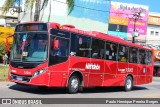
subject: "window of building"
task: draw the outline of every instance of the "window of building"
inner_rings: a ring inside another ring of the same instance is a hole
[[[118,54],[118,61],[123,62],[128,62],[128,47],[121,45],[119,45]]]
[[[159,32],[155,32],[155,36],[159,36]]]
[[[89,59],[90,55],[91,47],[90,49],[91,43],[91,39],[92,38],[81,35],[75,34],[70,34],[72,35],[71,38],[71,44],[70,55],[73,56],[88,57]]]
[[[118,45],[114,43],[106,42],[106,53],[105,51],[106,56],[106,60],[111,60],[116,61],[117,59],[117,49]]]
[[[154,31],[151,31],[150,34],[152,36],[154,36]]]

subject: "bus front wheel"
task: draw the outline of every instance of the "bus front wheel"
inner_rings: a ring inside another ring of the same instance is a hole
[[[131,91],[133,87],[133,80],[131,76],[127,76],[126,80],[125,81],[124,87],[125,91]]]
[[[72,75],[69,80],[68,83],[67,89],[68,93],[73,94],[77,93],[79,89],[80,84],[80,80],[78,76],[76,75]]]

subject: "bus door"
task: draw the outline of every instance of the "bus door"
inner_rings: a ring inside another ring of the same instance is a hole
[[[134,78],[134,84],[137,84],[137,73],[138,69],[137,71],[138,67],[138,48],[130,47],[129,48],[129,66],[127,70],[127,71],[129,74],[133,74]]]
[[[105,41],[107,42],[106,43],[105,48],[106,48],[105,53],[105,66],[104,77],[103,86],[114,86],[117,82],[116,80],[115,82],[115,78],[117,73],[117,67],[118,67],[117,63],[118,65],[117,60],[118,45],[118,44],[110,42]]]
[[[123,83],[126,77],[125,77],[128,73],[129,64],[128,61],[129,63],[128,58],[129,54],[128,56],[128,50],[129,50],[127,46],[121,45],[119,45],[118,54],[118,65],[117,74],[117,78],[116,78],[118,82],[117,81],[117,85],[123,85],[120,83]]]
[[[50,78],[51,78],[50,82],[50,86],[60,86],[65,85],[66,78],[62,78],[65,76],[63,75],[68,75],[69,56],[69,50],[70,38],[70,34],[71,33],[60,30],[55,29],[51,29],[50,41],[49,62],[49,66],[48,70],[50,71]]]
[[[70,63],[69,68],[71,73],[75,71],[78,71],[82,73],[84,81],[84,86],[88,86],[88,80],[90,69],[90,67],[88,67],[90,63],[90,56],[91,48],[90,50],[91,42],[91,38],[89,37],[84,36],[86,35],[80,35],[75,33],[71,33],[71,39],[70,54]]]
[[[105,49],[105,41],[98,39],[96,39],[92,38],[91,54],[91,63],[87,63],[86,65],[86,69],[90,69],[89,80],[89,85],[87,86],[102,86],[103,78],[104,69]]]

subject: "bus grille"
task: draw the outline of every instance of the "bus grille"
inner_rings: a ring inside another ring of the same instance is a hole
[[[11,74],[11,78],[12,80],[16,80],[24,82],[29,82],[31,78],[31,77],[24,76],[14,75],[16,74]]]

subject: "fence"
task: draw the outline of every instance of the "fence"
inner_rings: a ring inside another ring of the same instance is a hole
[[[7,81],[8,79],[8,72],[9,68],[8,65],[6,65],[0,64],[0,81]]]

